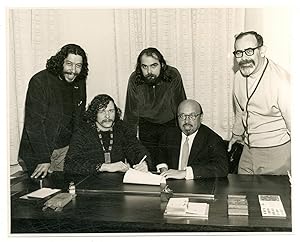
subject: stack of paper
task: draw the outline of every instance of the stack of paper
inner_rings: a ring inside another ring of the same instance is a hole
[[[248,215],[248,203],[246,197],[246,195],[228,195],[228,215]]]
[[[123,179],[123,183],[141,184],[148,185],[159,185],[162,183],[166,183],[166,178],[160,175],[153,174],[150,172],[144,172],[140,171],[130,168],[125,174]]]
[[[166,216],[190,217],[193,217],[208,218],[209,206],[209,204],[205,203],[199,203],[189,202],[189,198],[170,198],[166,207],[164,214]]]
[[[286,215],[281,199],[279,195],[258,195],[261,211],[263,217],[281,217],[285,218],[286,216]]]
[[[19,198],[28,199],[33,198],[38,199],[42,199],[52,195],[61,191],[61,189],[44,188],[40,188],[42,189],[39,189],[23,196]]]

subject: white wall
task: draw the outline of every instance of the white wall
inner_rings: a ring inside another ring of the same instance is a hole
[[[114,45],[113,34],[114,25],[112,15],[112,9],[100,9],[96,10],[88,9],[80,9],[76,10],[60,10],[61,16],[60,16],[62,25],[61,27],[66,33],[63,34],[61,38],[62,43],[61,46],[68,43],[76,42],[88,53],[89,73],[87,81],[87,96],[88,94],[87,102],[89,103],[95,95],[102,93],[106,93],[112,96],[112,90],[114,89],[111,78],[115,78],[115,65],[112,58]],[[125,77],[126,81],[128,77]]]
[[[290,72],[291,66],[291,32],[292,16],[291,9],[287,8],[265,8],[261,9],[246,9],[245,26],[245,30],[254,30],[261,34],[264,40],[264,44],[267,48],[266,56],[273,60],[276,63],[280,65]]]

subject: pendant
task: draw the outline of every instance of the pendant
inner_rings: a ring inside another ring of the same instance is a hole
[[[105,163],[111,163],[111,159],[110,152],[106,152],[104,153]]]

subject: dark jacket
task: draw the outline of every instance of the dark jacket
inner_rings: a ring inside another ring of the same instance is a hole
[[[181,76],[178,70],[171,66],[168,65],[164,75],[168,77],[167,81],[160,77],[159,77],[157,85],[151,86],[147,85],[149,84],[136,82],[136,72],[133,72],[130,77],[128,83],[124,116],[124,121],[131,125],[135,129],[141,119],[151,123],[160,124],[166,123],[176,118],[177,108],[180,102],[186,99],[186,96]]]
[[[77,126],[81,115],[85,109],[86,101],[86,84],[83,80],[70,83],[60,79],[46,70],[43,70],[32,77],[29,83],[26,97],[25,108],[25,115],[24,126],[19,151],[19,155],[25,162],[27,169],[30,171],[34,170],[37,164],[42,163],[50,163],[50,158],[54,149],[61,148],[56,146],[57,137],[61,131],[65,115],[63,101],[64,103],[64,96],[62,92],[65,85],[72,85],[73,95],[73,130]]]
[[[73,136],[65,160],[64,171],[68,173],[87,174],[96,173],[96,167],[97,165],[101,166],[105,162],[104,153],[96,128],[88,123],[83,123]],[[113,142],[111,154],[111,162],[126,161],[132,165],[139,163],[142,158],[146,155],[149,157],[149,153],[136,137],[134,133],[121,119],[113,125]],[[148,168],[151,168],[151,159],[147,159]]]
[[[202,123],[195,137],[191,148],[188,162],[188,166],[192,167],[194,175],[194,179],[204,177],[223,177],[227,176],[228,172],[228,163],[227,152],[224,144],[222,138],[209,128]],[[159,161],[158,163],[167,163],[169,168],[178,170],[179,161],[180,149],[182,135],[180,129],[176,127],[173,127],[168,129],[162,139],[160,144]]]

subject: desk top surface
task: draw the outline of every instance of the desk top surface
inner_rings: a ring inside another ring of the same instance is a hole
[[[195,194],[207,194],[214,195],[214,200],[190,196],[191,201],[206,202],[210,204],[208,219],[190,218],[166,218],[163,214],[167,203],[160,201],[160,186],[122,184],[123,173],[105,173],[97,175],[83,176],[74,176],[61,173],[54,173],[43,181],[44,187],[60,188],[65,192],[70,181],[76,182],[77,197],[70,202],[61,212],[55,212],[51,210],[42,211],[43,201],[23,201],[20,196],[39,188],[39,182],[25,177],[20,181],[11,183],[11,231],[25,233],[42,232],[46,231],[51,232],[132,232],[211,231],[292,231],[291,216],[290,184],[287,176],[261,176],[239,175],[230,174],[227,178],[220,178],[197,180],[168,180],[167,183],[175,194],[187,196]],[[265,218],[261,216],[258,194],[269,194],[280,195],[287,215],[285,219]],[[242,194],[247,196],[249,216],[227,216],[227,194]],[[39,224],[38,228],[33,226],[35,223]]]

